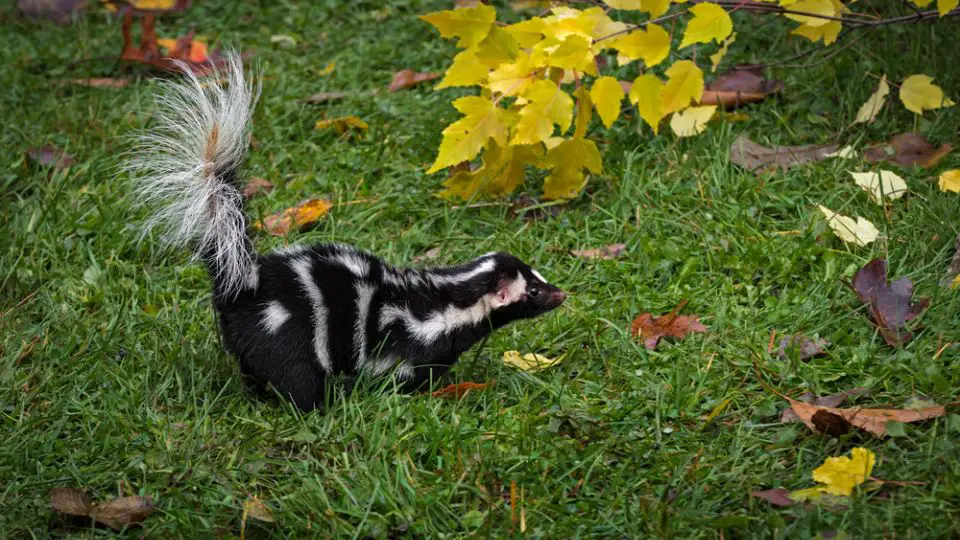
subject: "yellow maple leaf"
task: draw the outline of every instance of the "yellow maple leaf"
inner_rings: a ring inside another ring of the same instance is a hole
[[[646,66],[651,67],[656,65],[666,59],[670,51],[670,36],[661,26],[654,24],[649,24],[645,31],[641,29],[611,40],[610,47],[617,49],[621,55],[631,60],[639,58],[643,60]]]
[[[431,174],[448,166],[473,159],[491,138],[501,145],[506,144],[507,132],[507,113],[495,105],[490,98],[478,96],[467,96],[454,101],[453,106],[465,116],[443,130],[443,138],[436,161],[426,173]]]
[[[590,90],[590,99],[595,106],[600,117],[605,127],[609,128],[615,122],[619,115],[621,108],[621,103],[625,95],[623,88],[618,80],[613,77],[605,76],[596,80]]]
[[[615,9],[632,10],[641,10],[641,0],[603,0],[605,4]]]
[[[539,80],[532,85],[530,89],[523,96],[528,102],[520,111],[515,133],[510,143],[511,145],[526,144],[533,144],[543,141],[553,134],[555,123],[561,128],[561,133],[568,129],[572,120],[574,103],[571,97],[550,80]]]
[[[596,66],[590,38],[577,35],[571,35],[561,40],[550,38],[543,40],[534,47],[531,57],[534,64],[556,67],[571,70],[579,70],[594,75],[596,74]]]
[[[602,170],[602,160],[599,150],[593,141],[586,139],[570,139],[562,142],[548,151],[544,161],[546,166],[550,171],[544,182],[544,198],[549,200],[566,199],[571,199],[577,196],[582,190],[586,183],[586,179],[583,169],[587,169],[594,174],[600,174]]]
[[[636,78],[632,84],[629,94],[630,101],[637,106],[639,115],[653,130],[657,135],[660,121],[665,115],[661,106],[664,84],[655,74],[647,73]]]
[[[593,30],[597,22],[595,18],[583,11],[565,6],[557,6],[552,9],[552,15],[543,19],[545,25],[543,32],[546,37],[551,37],[559,40],[563,40],[569,36],[574,35],[587,38],[592,38]]]
[[[443,38],[459,37],[458,46],[466,48],[479,44],[488,34],[496,19],[496,11],[493,7],[480,3],[472,7],[436,12],[419,16],[421,19],[436,27]]]
[[[813,471],[812,476],[815,481],[825,485],[823,489],[826,493],[834,495],[847,496],[851,495],[854,487],[862,483],[869,478],[875,463],[875,454],[867,448],[853,448],[851,452],[851,457],[844,456],[827,458],[822,465]]]
[[[574,91],[574,97],[577,98],[577,109],[575,123],[574,138],[583,138],[586,134],[592,115],[593,106],[590,95],[585,86],[582,86]],[[564,138],[560,138],[554,145],[550,139],[544,141],[548,149],[552,148],[561,142]]]
[[[706,43],[713,41],[720,43],[731,34],[733,27],[732,20],[727,12],[719,5],[709,2],[695,4],[689,11],[694,15],[689,21],[679,48],[683,48],[696,43]]]
[[[445,189],[438,194],[447,199],[456,198],[468,200],[478,196],[499,196],[513,192],[524,179],[526,165],[533,164],[544,155],[542,145],[501,146],[491,139],[482,156],[482,165],[475,171],[459,171],[444,182]]]
[[[488,67],[480,61],[474,49],[467,49],[457,54],[454,58],[453,62],[446,72],[444,77],[435,89],[440,89],[449,87],[468,86],[472,86],[483,82],[486,78],[489,72]]]
[[[872,123],[875,119],[877,115],[884,105],[890,90],[889,86],[886,80],[886,75],[883,75],[877,89],[860,108],[853,123]]]
[[[937,0],[937,6],[940,17],[942,17],[954,9],[960,4],[960,0]]]
[[[840,13],[834,0],[801,0],[792,4],[790,9],[796,11],[819,15],[827,17],[838,17]],[[783,15],[792,20],[799,22],[803,25],[813,27],[822,26],[834,21],[818,17],[790,13]]]
[[[627,24],[622,22],[612,20],[600,7],[593,7],[584,12],[593,19],[595,24],[591,36],[595,40],[605,38],[613,34],[621,32],[628,28]],[[598,52],[610,44],[606,39],[596,44],[596,52]]]
[[[638,10],[650,13],[650,19],[656,18],[666,13],[670,5],[670,0],[604,0],[604,3],[615,9],[632,10]]]
[[[948,191],[960,193],[960,169],[955,169],[942,173],[939,177],[939,188],[944,192]]]
[[[955,102],[945,97],[941,88],[931,83],[933,78],[922,74],[916,74],[908,77],[904,80],[900,87],[899,97],[907,109],[917,114],[922,114],[924,110],[953,106]]]
[[[663,115],[684,109],[692,102],[699,102],[704,91],[703,73],[691,60],[683,60],[674,63],[666,72],[668,79],[661,92],[662,102],[661,106]]]
[[[353,129],[365,131],[369,128],[368,124],[358,116],[347,116],[330,119],[318,120],[315,125],[315,129],[319,130],[328,129],[335,129],[338,133],[343,134]]]
[[[528,353],[522,356],[517,350],[504,351],[503,358],[504,363],[522,371],[535,371],[547,368],[555,364],[564,358],[562,356],[555,358],[550,358],[534,353]]]
[[[735,42],[737,33],[733,31],[730,36],[724,41],[720,49],[715,53],[709,56],[712,66],[712,72],[716,72],[720,63],[727,53],[729,46]]]
[[[835,212],[821,205],[817,205],[819,209],[828,220],[828,224],[836,235],[843,241],[848,243],[852,243],[858,246],[864,246],[876,240],[879,235],[879,230],[869,221],[859,216],[855,219]]]
[[[543,33],[546,25],[542,18],[538,17],[533,18],[504,27],[504,30],[514,37],[517,40],[521,47],[530,48],[540,41],[544,37]]]
[[[526,92],[534,82],[534,72],[539,68],[534,62],[530,54],[521,51],[514,62],[502,64],[488,75],[488,85],[491,91],[506,96],[520,95]]]
[[[818,41],[823,40],[825,46],[834,43],[842,29],[842,23],[838,21],[829,21],[825,24],[819,26],[803,25],[791,31],[790,34],[804,37],[815,43]]]
[[[516,57],[519,51],[520,45],[516,38],[505,30],[497,26],[493,26],[485,39],[475,48],[476,53],[476,57],[488,67],[492,69],[497,67],[501,64],[508,62],[512,62]]]
[[[717,109],[716,105],[690,107],[673,114],[670,123],[671,128],[676,135],[680,137],[688,137],[698,135],[704,131],[708,122],[713,116]]]

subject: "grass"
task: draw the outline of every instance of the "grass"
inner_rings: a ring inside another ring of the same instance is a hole
[[[239,45],[255,54],[266,76],[247,174],[268,178],[278,189],[249,205],[254,216],[276,211],[311,195],[364,203],[338,206],[317,229],[280,239],[257,234],[257,249],[268,250],[287,242],[348,241],[401,264],[435,246],[443,247],[440,264],[463,260],[493,249],[513,251],[574,295],[558,313],[507,328],[463,358],[453,375],[459,381],[492,381],[492,387],[457,401],[367,388],[340,397],[327,413],[298,414],[284,403],[258,401],[243,388],[235,361],[220,349],[204,271],[181,254],[158,254],[153,243],[136,244],[137,221],[115,172],[127,133],[148,123],[155,82],[144,76],[122,90],[54,85],[57,79],[116,74],[112,62],[69,63],[119,52],[120,26],[99,13],[64,27],[22,20],[11,5],[0,9],[1,107],[8,119],[0,135],[2,210],[6,223],[0,247],[0,411],[5,442],[0,448],[0,536],[12,537],[82,536],[203,537],[240,534],[243,501],[256,494],[274,510],[278,523],[247,522],[248,537],[518,536],[522,521],[531,536],[812,538],[835,530],[853,537],[954,537],[960,533],[959,415],[908,426],[886,440],[858,434],[822,439],[800,425],[777,422],[784,401],[762,387],[751,365],[758,354],[769,382],[782,392],[827,394],[859,385],[872,391],[857,403],[901,405],[916,396],[942,403],[958,400],[960,294],[938,287],[959,231],[960,197],[937,190],[935,174],[960,165],[956,151],[934,171],[903,170],[912,193],[883,211],[858,190],[845,171],[870,165],[835,160],[759,178],[728,163],[727,148],[739,132],[767,145],[820,142],[836,134],[859,145],[916,128],[937,143],[957,140],[958,107],[916,118],[894,102],[872,126],[844,129],[882,73],[895,82],[914,72],[930,73],[955,101],[960,80],[950,44],[960,42],[960,25],[947,23],[876,31],[833,60],[813,67],[771,70],[787,84],[783,97],[746,109],[746,123],[718,122],[699,138],[654,137],[633,115],[608,132],[595,125],[591,134],[605,149],[605,173],[555,219],[528,222],[512,217],[504,204],[463,210],[432,197],[442,180],[423,173],[455,111],[447,104],[457,93],[424,88],[388,94],[383,88],[398,69],[440,70],[452,58],[452,46],[414,18],[451,2],[198,2],[186,15],[162,18],[159,33],[174,36],[195,27],[207,40]],[[915,339],[899,350],[887,347],[842,279],[877,255],[889,257],[892,276],[910,276],[932,305],[918,322]],[[925,483],[860,491],[841,512],[821,506],[777,508],[749,496],[752,489],[808,487],[815,466],[858,445],[877,452],[877,478]],[[57,516],[48,505],[49,489],[73,485],[100,499],[126,494],[153,495],[160,509],[139,528],[117,533]],[[684,298],[711,330],[648,352],[628,335],[629,321],[640,312],[666,313]],[[797,40],[782,41],[783,27],[738,12],[739,38],[736,61],[761,61],[788,56],[806,45]],[[845,246],[829,232],[814,206],[820,204],[876,222],[885,237],[867,248]],[[808,362],[780,362],[764,352],[772,330],[828,338],[828,355]],[[557,367],[533,375],[512,371],[498,360],[507,348],[569,356]],[[54,172],[25,160],[24,149],[49,143],[60,146],[78,158],[71,168]],[[317,118],[359,114],[371,130],[351,139],[312,129]],[[572,258],[566,251],[617,243],[629,246],[622,260],[593,262]],[[300,101],[316,91],[350,91],[344,101],[319,108]],[[277,33],[295,37],[295,49],[270,42]],[[337,65],[329,76],[319,74],[330,61]]]

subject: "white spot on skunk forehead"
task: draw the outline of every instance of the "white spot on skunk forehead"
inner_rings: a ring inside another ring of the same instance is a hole
[[[263,317],[260,324],[271,334],[276,333],[279,329],[291,316],[290,312],[277,301],[270,301],[262,313]]]
[[[531,272],[535,278],[536,277],[539,280],[544,283],[550,283],[536,270],[531,268]]]

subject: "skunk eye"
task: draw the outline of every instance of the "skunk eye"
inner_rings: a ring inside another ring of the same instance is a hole
[[[536,297],[540,294],[540,289],[537,287],[533,287],[527,292],[528,296],[532,297]]]

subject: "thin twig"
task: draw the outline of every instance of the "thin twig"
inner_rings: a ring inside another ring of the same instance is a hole
[[[870,32],[874,28],[868,28],[867,30],[845,44],[837,48],[820,60],[806,64],[787,64],[783,67],[794,69],[798,68],[801,69],[814,67],[824,63],[851,47]]]

